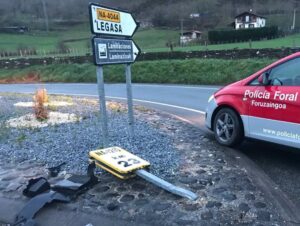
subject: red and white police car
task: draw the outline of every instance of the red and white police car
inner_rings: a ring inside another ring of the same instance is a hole
[[[206,126],[214,132],[216,140],[221,144],[227,146],[232,146],[236,145],[242,141],[244,137],[252,138],[294,147],[300,148],[300,52],[299,52],[282,59],[272,64],[250,76],[244,79],[229,85],[216,92],[214,95],[209,98],[208,105],[206,111]]]

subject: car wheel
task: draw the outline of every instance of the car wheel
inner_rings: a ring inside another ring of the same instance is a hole
[[[240,120],[237,114],[231,109],[227,108],[223,108],[217,113],[215,117],[213,126],[214,130],[214,134],[217,141],[222,145],[231,147],[241,143],[242,140],[244,135],[242,122]]]

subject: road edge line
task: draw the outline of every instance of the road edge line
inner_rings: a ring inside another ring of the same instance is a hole
[[[233,149],[232,148],[224,147],[227,153],[232,157],[233,161],[237,163],[240,167],[245,169],[247,174],[263,193],[266,197],[268,199],[272,202],[281,215],[284,220],[288,223],[292,224],[292,225],[296,224],[300,224],[300,218],[297,206],[294,204],[280,188],[258,165],[244,154]]]

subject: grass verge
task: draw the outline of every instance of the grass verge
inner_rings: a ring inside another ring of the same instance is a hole
[[[88,48],[91,45],[90,38],[89,24],[82,24],[75,26],[69,27],[62,31],[52,31],[48,33],[33,31],[24,35],[16,34],[0,34],[0,52],[5,51],[17,52],[21,47],[36,50],[38,56],[49,55],[57,55],[57,54],[49,52],[59,51],[58,44],[63,41],[68,49],[69,47],[72,53],[60,53],[59,55],[84,55],[92,51]],[[151,29],[139,29],[137,33],[135,34],[134,39],[141,49],[145,52],[167,52],[171,49],[166,47],[166,43],[171,42],[178,45],[174,47],[174,51],[196,51],[211,50],[240,49],[249,48],[249,42],[235,43],[222,44],[203,46],[205,45],[195,45],[183,47],[178,47],[179,37],[180,31],[177,30],[153,28]],[[254,41],[251,43],[253,49],[259,48],[272,48],[295,47],[300,45],[299,39],[300,37],[300,33],[295,34],[280,38],[270,40]]]
[[[271,59],[257,59],[235,60],[203,59],[192,59],[188,60],[172,60],[150,61],[144,61],[135,63],[132,67],[132,81],[136,83],[152,83],[187,84],[220,85],[227,84],[246,77],[274,61]],[[25,80],[28,76],[37,78],[41,82],[96,82],[96,69],[94,65],[89,64],[58,65],[38,66],[33,66],[23,69],[0,69],[0,82],[4,83],[23,82],[33,82]],[[116,65],[112,66],[106,66],[104,69],[105,81],[109,83],[118,83],[125,82],[125,65]]]

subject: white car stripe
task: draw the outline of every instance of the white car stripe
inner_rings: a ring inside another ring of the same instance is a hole
[[[293,147],[300,148],[300,133],[299,124],[295,123],[269,119],[257,117],[249,116],[242,116],[243,121],[245,130],[245,136],[258,139],[285,145]]]

